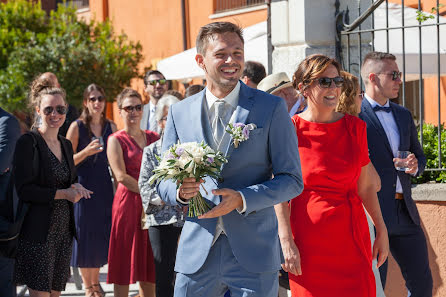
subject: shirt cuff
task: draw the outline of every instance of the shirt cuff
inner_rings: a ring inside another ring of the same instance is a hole
[[[246,200],[243,193],[240,191],[238,191],[240,194],[241,195],[243,204],[242,207],[240,207],[236,209],[239,213],[240,214],[244,214],[246,211]]]
[[[163,204],[162,201],[160,197],[155,197],[157,198],[151,199],[149,204],[155,205],[157,206],[161,206]]]
[[[411,174],[413,177],[416,177],[419,170],[418,166],[417,169],[415,173]]]
[[[179,195],[179,189],[177,189],[177,193],[176,198],[177,202],[178,202],[184,205],[188,205],[189,203],[189,201],[185,201],[180,198]]]

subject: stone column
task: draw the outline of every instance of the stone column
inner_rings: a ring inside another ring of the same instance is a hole
[[[348,10],[349,22],[353,22],[357,17],[359,12],[358,5],[361,4],[361,12],[365,11],[370,5],[372,1],[346,0],[273,0],[271,6],[271,11],[272,43],[274,47],[273,54],[273,73],[282,72],[286,72],[291,77],[301,60],[307,56],[316,53],[324,54],[335,58],[336,54],[336,14],[337,12],[336,5],[338,1],[338,11]],[[363,46],[368,46],[370,39],[363,36],[361,41]],[[357,40],[355,45],[351,47],[351,57],[356,56],[358,51],[354,52],[354,47],[357,47]],[[369,18],[362,26],[362,28],[370,27],[371,22]],[[357,58],[356,64],[360,63],[358,57]],[[351,37],[351,45],[354,41]],[[345,50],[345,40],[343,43]]]

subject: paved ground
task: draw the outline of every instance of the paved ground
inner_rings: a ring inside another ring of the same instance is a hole
[[[83,289],[77,289],[74,280],[73,272],[72,276],[67,284],[66,291],[61,292],[63,297],[82,297],[86,295]],[[106,293],[106,297],[114,297],[113,290],[113,284],[106,284],[107,269],[107,265],[100,269],[100,281],[103,288]],[[138,294],[138,284],[134,284],[130,286],[129,296],[133,297]],[[279,297],[289,297],[291,296],[290,292],[285,290],[281,288],[279,292]],[[21,287],[17,287],[17,293],[19,294],[25,288]],[[20,296],[29,296],[29,293],[27,292]]]
[[[73,277],[73,272],[72,276],[67,284],[66,291],[62,291],[62,296],[67,297],[78,297],[85,296],[85,293],[83,289],[77,289]],[[107,266],[104,266],[100,271],[100,281],[103,288],[106,293],[106,297],[114,297],[113,290],[113,284],[106,284]],[[138,284],[132,284],[130,288],[129,296],[136,296],[138,293]],[[17,287],[17,294],[24,288],[22,287]],[[28,292],[21,296],[29,296]]]

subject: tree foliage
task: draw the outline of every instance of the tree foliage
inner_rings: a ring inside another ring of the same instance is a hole
[[[109,21],[101,23],[93,21],[89,23],[78,19],[75,8],[59,5],[57,11],[52,11],[49,16],[41,8],[40,3],[23,0],[12,0],[5,3],[0,3],[0,105],[10,111],[25,110],[27,103],[26,99],[30,82],[40,73],[49,71],[55,73],[60,83],[66,91],[69,102],[77,106],[81,106],[83,90],[91,83],[100,84],[105,90],[108,101],[112,101],[121,90],[130,83],[131,79],[139,77],[138,65],[143,59],[141,52],[142,48],[139,42],[131,42],[125,34],[115,34]]]

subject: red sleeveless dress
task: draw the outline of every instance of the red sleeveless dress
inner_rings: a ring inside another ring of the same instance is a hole
[[[120,183],[117,188],[114,198],[112,209],[112,222],[108,260],[108,268],[107,283],[112,283],[120,285],[128,285],[138,281],[155,283],[155,269],[153,255],[148,236],[147,230],[142,230],[141,225],[142,203],[140,195],[131,191],[126,187]],[[123,129],[111,135],[117,138],[122,148],[125,166],[127,173],[138,181],[143,151],[133,139]],[[147,146],[159,139],[158,133],[146,130]]]
[[[370,237],[367,221],[361,200],[357,192],[357,183],[362,167],[369,163],[366,129],[366,124],[358,118],[348,115],[333,123],[326,124],[309,122],[296,115],[292,118],[297,133],[304,185],[304,192],[290,202],[291,218],[291,225],[295,242],[300,251],[302,272],[301,276],[289,274],[292,297],[375,297],[375,282],[371,264],[372,260]]]

